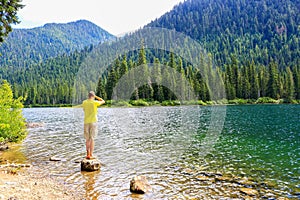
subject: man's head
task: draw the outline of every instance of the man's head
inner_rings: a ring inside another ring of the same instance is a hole
[[[88,98],[90,99],[95,98],[95,92],[94,91],[90,91],[88,94]]]

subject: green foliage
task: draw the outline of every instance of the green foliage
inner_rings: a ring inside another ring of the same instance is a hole
[[[181,102],[177,100],[166,100],[168,101],[164,101],[160,104],[163,106],[177,106],[181,105]]]
[[[246,99],[232,99],[234,100],[229,100],[228,103],[229,104],[241,105],[244,104],[253,103],[253,101]]]
[[[129,102],[125,101],[115,101],[110,105],[117,107],[131,107],[131,104]]]
[[[149,106],[149,104],[146,100],[140,99],[136,100],[131,100],[129,103],[134,106]]]
[[[12,31],[11,24],[14,24],[19,23],[17,15],[17,11],[23,7],[24,6],[20,4],[21,0],[1,0],[0,5],[0,42],[1,44],[4,40],[4,36],[5,37]]]
[[[0,136],[1,140],[6,139],[11,142],[16,142],[21,140],[25,138],[26,137],[25,120],[22,115],[22,110],[23,106],[22,101],[22,97],[17,98],[19,99],[15,99],[14,100],[12,91],[10,86],[7,81],[3,81],[0,87]]]
[[[258,104],[274,103],[275,103],[279,102],[278,101],[270,97],[260,97],[262,98],[258,98],[256,102]]]

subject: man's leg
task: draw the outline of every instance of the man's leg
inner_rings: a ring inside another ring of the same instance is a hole
[[[90,125],[88,124],[84,124],[84,137],[86,140],[86,148],[87,154],[86,158],[89,158],[90,152],[90,144],[89,139]]]
[[[91,128],[90,143],[90,147],[89,145],[90,149],[89,149],[90,151],[90,157],[94,156],[93,155],[94,147],[94,140],[97,134],[97,123],[93,123]]]
[[[92,157],[94,149],[94,140],[92,139],[90,139],[90,157]]]
[[[90,139],[86,139],[86,148],[87,154],[86,158],[89,158],[90,156],[90,151],[91,153],[90,149],[91,147],[90,143]]]

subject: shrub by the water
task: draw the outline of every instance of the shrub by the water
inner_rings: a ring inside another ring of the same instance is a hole
[[[181,105],[180,101],[176,100],[167,100],[169,101],[164,101],[160,104],[163,106],[176,106]]]
[[[269,97],[260,97],[262,98],[258,98],[256,102],[257,104],[272,103],[276,103],[278,102],[274,99]]]
[[[129,102],[131,105],[136,106],[149,106],[149,103],[142,99],[137,99],[139,100],[133,100]]]
[[[23,106],[22,101],[22,97],[15,99],[14,100],[12,90],[8,82],[4,80],[0,86],[0,141],[2,140],[6,140],[12,142],[16,142],[21,140],[25,138],[27,133],[26,131],[25,120],[22,114],[22,110]]]

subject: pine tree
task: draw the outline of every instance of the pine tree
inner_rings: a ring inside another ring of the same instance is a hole
[[[1,44],[4,40],[4,36],[5,38],[12,30],[11,24],[15,24],[20,22],[19,21],[17,15],[17,11],[25,6],[23,5],[21,5],[21,0],[2,0],[0,6],[0,22],[1,20],[0,29],[0,42]]]
[[[293,68],[293,77],[295,89],[295,99],[300,100],[300,67],[297,68],[295,65]]]
[[[164,100],[164,96],[162,84],[162,79],[161,68],[160,63],[158,58],[155,58],[154,61],[154,65],[152,73],[153,81],[151,82],[155,83],[151,85],[153,85],[154,94],[153,95],[153,99],[158,101],[161,102]]]
[[[295,92],[294,81],[292,72],[288,66],[286,69],[286,84],[285,82],[286,88],[285,90],[286,94],[286,98],[290,103],[295,97]]]
[[[124,54],[123,59],[120,67],[119,74],[119,78],[120,78],[125,74],[128,72],[128,67],[126,54],[125,56]]]
[[[107,99],[107,97],[105,89],[102,78],[100,77],[98,81],[96,92],[96,95],[104,99]]]
[[[108,75],[108,77],[105,89],[108,101],[109,99],[110,101],[113,97],[112,96],[114,87],[116,86],[117,80],[116,74],[114,69],[112,69]]]
[[[242,80],[243,80],[242,83],[242,98],[247,99],[251,98],[250,97],[251,91],[251,86],[249,80],[249,68],[245,66],[242,69],[242,75],[243,73]]]
[[[250,93],[250,98],[253,99],[258,99],[258,95],[259,89],[257,73],[256,73],[254,61],[251,61],[253,62],[249,64],[249,69],[250,67],[249,71],[250,87],[251,92]]]
[[[146,58],[146,54],[143,42],[141,48],[139,52],[138,63],[137,65],[140,66],[141,70],[141,71],[138,72],[143,76],[141,77],[134,77],[138,80],[137,83],[146,83],[143,85],[139,88],[138,89],[139,98],[146,99],[152,99],[153,97],[153,90],[151,80],[149,74],[149,69],[148,67]],[[144,78],[145,80],[142,79]]]
[[[271,62],[268,67],[269,69],[269,78],[267,86],[267,96],[272,98],[277,99],[280,97],[279,94],[279,89],[278,68],[277,64],[273,62]]]

